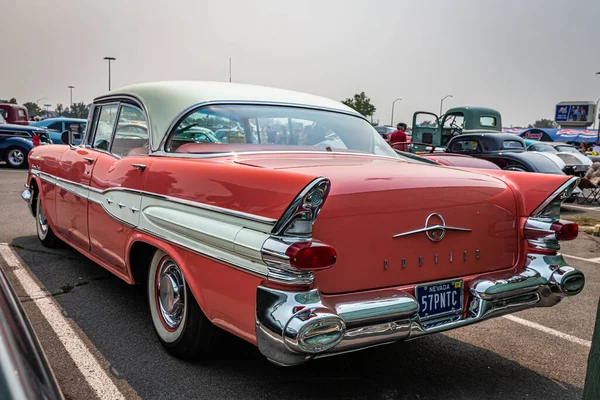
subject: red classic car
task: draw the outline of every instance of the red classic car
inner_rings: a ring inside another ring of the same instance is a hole
[[[576,238],[578,225],[559,219],[561,201],[577,184],[577,178],[490,170],[466,171],[395,153],[363,116],[335,101],[290,91],[229,83],[191,82],[168,82],[129,86],[96,98],[91,108],[86,136],[80,145],[51,145],[36,148],[29,153],[30,168],[24,197],[35,216],[38,236],[44,246],[56,246],[64,242],[129,283],[147,285],[150,314],[160,342],[170,353],[183,358],[198,357],[212,348],[218,327],[257,345],[262,354],[279,365],[296,365],[312,359],[436,333],[527,308],[552,306],[584,289],[584,274],[568,265],[559,253],[559,241]],[[220,143],[197,140],[197,133],[222,129],[238,132]],[[146,130],[121,129],[141,120]]]

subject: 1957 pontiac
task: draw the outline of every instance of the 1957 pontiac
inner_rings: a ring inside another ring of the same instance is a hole
[[[559,220],[561,200],[576,186],[577,178],[493,170],[459,170],[395,153],[363,116],[335,101],[285,90],[227,83],[191,82],[169,82],[129,86],[97,98],[91,107],[86,135],[80,146],[48,145],[30,151],[27,187],[22,195],[35,217],[40,241],[51,248],[63,241],[129,283],[146,284],[151,318],[160,342],[170,353],[183,358],[197,357],[210,349],[218,327],[257,345],[263,355],[279,365],[296,365],[311,359],[448,330],[526,308],[552,306],[584,289],[584,274],[566,264],[559,252],[559,241],[577,237],[577,224]],[[233,132],[223,143],[198,139],[204,133],[223,129]],[[132,123],[144,128],[132,131]]]

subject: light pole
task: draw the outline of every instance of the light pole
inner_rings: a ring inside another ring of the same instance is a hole
[[[117,59],[113,57],[104,57],[104,60],[108,60],[108,89],[110,92],[111,88],[111,61],[115,61]]]
[[[600,102],[600,98],[599,97],[596,103],[595,114],[597,115],[594,115],[594,121],[593,128],[591,129],[595,129],[596,125],[596,122],[597,118],[600,114],[598,108],[598,106]],[[599,127],[600,129],[600,124]]]
[[[36,100],[36,105],[40,106],[39,105],[39,101],[42,100],[47,99],[48,98],[41,98]]]
[[[394,112],[395,102],[403,100],[400,98],[398,98],[394,100],[392,104],[391,119],[391,126],[393,127]]]
[[[232,72],[232,60],[230,56],[229,61],[229,81],[231,84],[232,80],[231,76]]]
[[[596,145],[600,145],[600,122],[598,125],[598,129],[597,136]],[[598,109],[597,111],[598,105],[598,101],[596,104],[596,108],[595,113],[598,113]],[[597,115],[594,115],[594,123],[596,120]],[[600,72],[596,72],[596,75],[600,75]],[[600,99],[597,100],[600,101]]]
[[[440,110],[439,115],[441,118],[443,107],[443,103],[445,99],[451,97],[449,98],[453,98],[453,96],[451,95],[447,95],[441,99],[440,106]]]
[[[76,87],[69,85],[68,87],[70,90],[70,105],[71,109],[73,105],[73,95],[72,97],[73,89]]]

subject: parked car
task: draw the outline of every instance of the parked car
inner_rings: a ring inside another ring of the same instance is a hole
[[[5,161],[9,167],[16,168],[27,168],[27,156],[31,149],[39,145],[48,144],[52,143],[47,130],[37,127],[8,124],[0,124],[0,160]]]
[[[448,153],[453,153],[467,155],[488,160],[494,163],[504,170],[535,172],[547,174],[552,174],[565,175],[564,170],[565,164],[561,159],[550,153],[527,152],[523,139],[515,135],[502,133],[479,133],[475,134],[464,134],[455,137],[448,142],[448,146],[445,151]]]
[[[62,137],[63,132],[68,131],[73,132],[75,140],[74,144],[79,144],[87,125],[87,120],[82,119],[59,117],[57,118],[50,118],[35,122],[30,123],[31,126],[43,127],[49,131],[50,137],[53,143],[58,144],[63,144]]]
[[[553,154],[560,158],[565,164],[565,173],[577,176],[584,176],[589,168],[593,163],[591,159],[580,153],[577,149],[572,146],[561,144],[555,144],[552,142],[541,142],[524,140],[528,151],[533,151]]]
[[[412,141],[417,142],[431,144],[437,147],[444,148],[453,137],[463,134],[476,133],[498,133],[502,132],[502,124],[500,112],[489,108],[468,106],[450,108],[444,115],[438,116],[433,113],[420,111],[413,113],[412,132]]]
[[[0,268],[0,383],[0,399],[39,399],[58,400],[63,398],[61,392],[40,344],[17,296],[9,282],[2,268]]]
[[[0,115],[6,122],[6,123],[18,125],[28,125],[29,121],[28,112],[26,107],[20,105],[8,103],[0,103]]]
[[[213,342],[219,327],[255,345],[266,358],[279,365],[297,365],[316,358],[347,352],[453,329],[526,308],[552,306],[584,289],[584,274],[568,265],[558,252],[561,240],[575,239],[578,225],[560,220],[560,202],[578,182],[575,177],[482,170],[475,172],[445,167],[396,154],[362,115],[338,102],[315,96],[277,89],[229,83],[193,82],[169,82],[133,85],[96,98],[91,107],[92,122],[81,145],[70,151],[69,146],[54,145],[35,148],[29,155],[31,165],[23,197],[31,208],[40,242],[49,248],[63,241],[130,284],[146,285],[151,321],[162,347],[179,358],[195,358],[219,347]],[[178,137],[181,129],[196,120],[210,119],[238,127],[246,141],[242,143],[191,143]],[[286,119],[291,127],[300,120],[306,128],[299,144],[283,141],[277,144],[258,143],[249,122]],[[122,113],[139,115],[140,120],[150,121],[147,138],[126,138],[120,130]],[[112,127],[109,135],[95,133],[100,125]]]

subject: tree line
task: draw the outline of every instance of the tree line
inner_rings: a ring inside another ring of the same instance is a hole
[[[38,106],[38,104],[34,102],[26,102],[22,104],[26,109],[27,107],[29,117],[47,117],[51,114],[54,116],[61,116],[73,118],[87,118],[89,110],[89,106],[83,102],[73,103],[72,107],[66,107],[59,103],[56,106],[54,110],[47,111]],[[0,103],[19,104],[16,98],[13,97],[8,100],[0,99]]]

